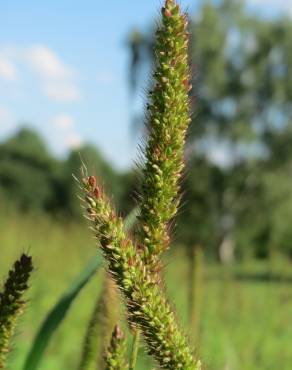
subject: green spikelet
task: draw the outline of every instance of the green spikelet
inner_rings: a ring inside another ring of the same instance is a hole
[[[200,364],[195,360],[185,337],[178,326],[174,315],[167,300],[163,297],[161,287],[157,282],[157,277],[153,276],[144,262],[136,247],[131,240],[126,237],[122,219],[115,214],[109,202],[98,187],[94,176],[83,178],[84,189],[87,206],[88,218],[92,221],[94,233],[108,265],[109,270],[125,298],[128,311],[129,320],[141,330],[148,347],[148,351],[158,362],[161,368],[168,369],[175,369],[194,370],[200,369]]]
[[[186,131],[190,122],[189,100],[190,78],[188,59],[188,46],[187,19],[186,15],[181,13],[179,6],[172,0],[167,0],[162,11],[162,21],[157,33],[155,50],[156,64],[156,70],[154,74],[155,86],[149,95],[148,118],[149,137],[145,155],[146,163],[143,172],[144,182],[141,197],[141,202],[142,244],[144,248],[144,258],[146,263],[156,267],[162,252],[167,249],[169,244],[168,227],[169,222],[176,214],[179,201],[179,180],[184,166],[183,155]]]
[[[112,334],[111,341],[107,351],[107,353],[105,357],[105,370],[126,370],[128,369],[128,365],[125,360],[126,356],[127,349],[124,335],[119,326],[117,325],[116,325]]]
[[[79,370],[95,370],[104,368],[103,360],[103,356],[108,346],[110,338],[110,335],[113,325],[117,322],[119,314],[119,302],[116,287],[111,278],[106,274],[101,294],[97,302],[89,322],[83,345],[83,350],[79,367]]]
[[[23,297],[24,292],[28,289],[28,280],[33,269],[31,257],[23,254],[18,261],[17,260],[9,273],[8,279],[6,280],[3,291],[0,295],[0,369],[4,369],[7,354],[10,349],[10,343],[15,330],[17,317],[22,313],[25,305],[25,301]]]

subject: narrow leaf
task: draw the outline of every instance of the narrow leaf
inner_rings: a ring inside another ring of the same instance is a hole
[[[53,308],[42,324],[35,338],[25,362],[23,370],[35,370],[39,368],[43,356],[52,336],[61,323],[64,319],[73,302],[82,289],[96,272],[102,263],[99,257],[91,261],[78,277],[74,281]]]

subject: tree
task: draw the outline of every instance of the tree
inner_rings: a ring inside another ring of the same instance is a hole
[[[110,190],[117,204],[120,205],[124,193],[124,189],[119,182],[119,175],[108,162],[107,163],[98,150],[92,145],[88,144],[77,150],[72,150],[69,154],[68,158],[64,164],[63,196],[64,196],[65,203],[70,214],[75,217],[80,217],[80,206],[76,194],[78,194],[78,189],[77,184],[72,181],[72,174],[78,174],[82,160],[88,167],[98,178],[103,178],[103,185]]]
[[[23,128],[13,136],[0,145],[0,194],[6,204],[12,204],[22,211],[43,211],[55,215],[70,217],[77,219],[81,217],[79,202],[76,195],[78,193],[77,186],[73,181],[72,174],[78,173],[82,160],[88,165],[89,169],[93,169],[96,174],[104,179],[104,185],[111,190],[117,203],[122,211],[128,211],[134,203],[125,200],[125,196],[133,185],[133,177],[130,173],[120,174],[107,162],[93,145],[86,145],[79,150],[72,150],[66,160],[56,160],[48,151],[45,142],[33,129]]]
[[[22,129],[4,143],[0,145],[0,187],[4,195],[4,198],[14,203],[24,211],[31,209],[48,211],[54,209],[56,205],[55,197],[55,193],[57,186],[57,179],[60,164],[49,155],[45,144],[38,134],[29,129]]]

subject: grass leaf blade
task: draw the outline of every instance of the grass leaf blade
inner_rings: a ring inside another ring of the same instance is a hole
[[[64,319],[73,302],[82,289],[96,272],[102,263],[99,257],[91,261],[81,273],[69,287],[47,316],[40,328],[34,340],[24,365],[23,370],[34,370],[38,369],[46,349],[52,336],[61,323]]]

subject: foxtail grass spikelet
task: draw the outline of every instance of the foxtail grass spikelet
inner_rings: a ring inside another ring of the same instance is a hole
[[[190,122],[189,95],[190,87],[190,74],[188,60],[188,47],[187,16],[181,12],[179,5],[173,0],[167,0],[162,11],[162,22],[156,33],[156,42],[154,47],[156,62],[156,69],[153,76],[155,81],[153,90],[149,94],[147,124],[149,135],[145,153],[146,161],[143,171],[143,184],[141,194],[141,211],[142,243],[144,250],[144,261],[154,267],[159,268],[159,258],[163,251],[167,249],[169,244],[168,225],[171,219],[176,215],[179,201],[179,180],[184,166],[183,155],[186,132]]]
[[[26,302],[23,297],[24,293],[28,288],[28,281],[33,268],[31,257],[24,254],[15,263],[13,267],[10,271],[7,279],[4,285],[4,289],[0,294],[0,369],[4,369],[7,354],[10,350],[11,342],[15,330],[17,318],[23,311]]]
[[[88,217],[92,223],[92,228],[108,265],[109,270],[125,298],[129,319],[142,333],[146,342],[149,354],[157,360],[161,368],[173,370],[173,369],[196,370],[200,369],[200,363],[194,359],[192,352],[184,335],[177,324],[175,316],[171,309],[169,304],[163,295],[161,287],[157,282],[157,277],[152,274],[149,268],[144,262],[135,244],[129,239],[125,233],[122,219],[116,215],[107,199],[97,184],[95,178],[85,176],[82,181],[85,193],[84,198],[86,205]]]
[[[126,344],[125,337],[122,331],[118,325],[116,325],[113,331],[110,343],[105,358],[105,365],[104,370],[128,370],[128,365],[126,361],[126,355],[127,349]]]

